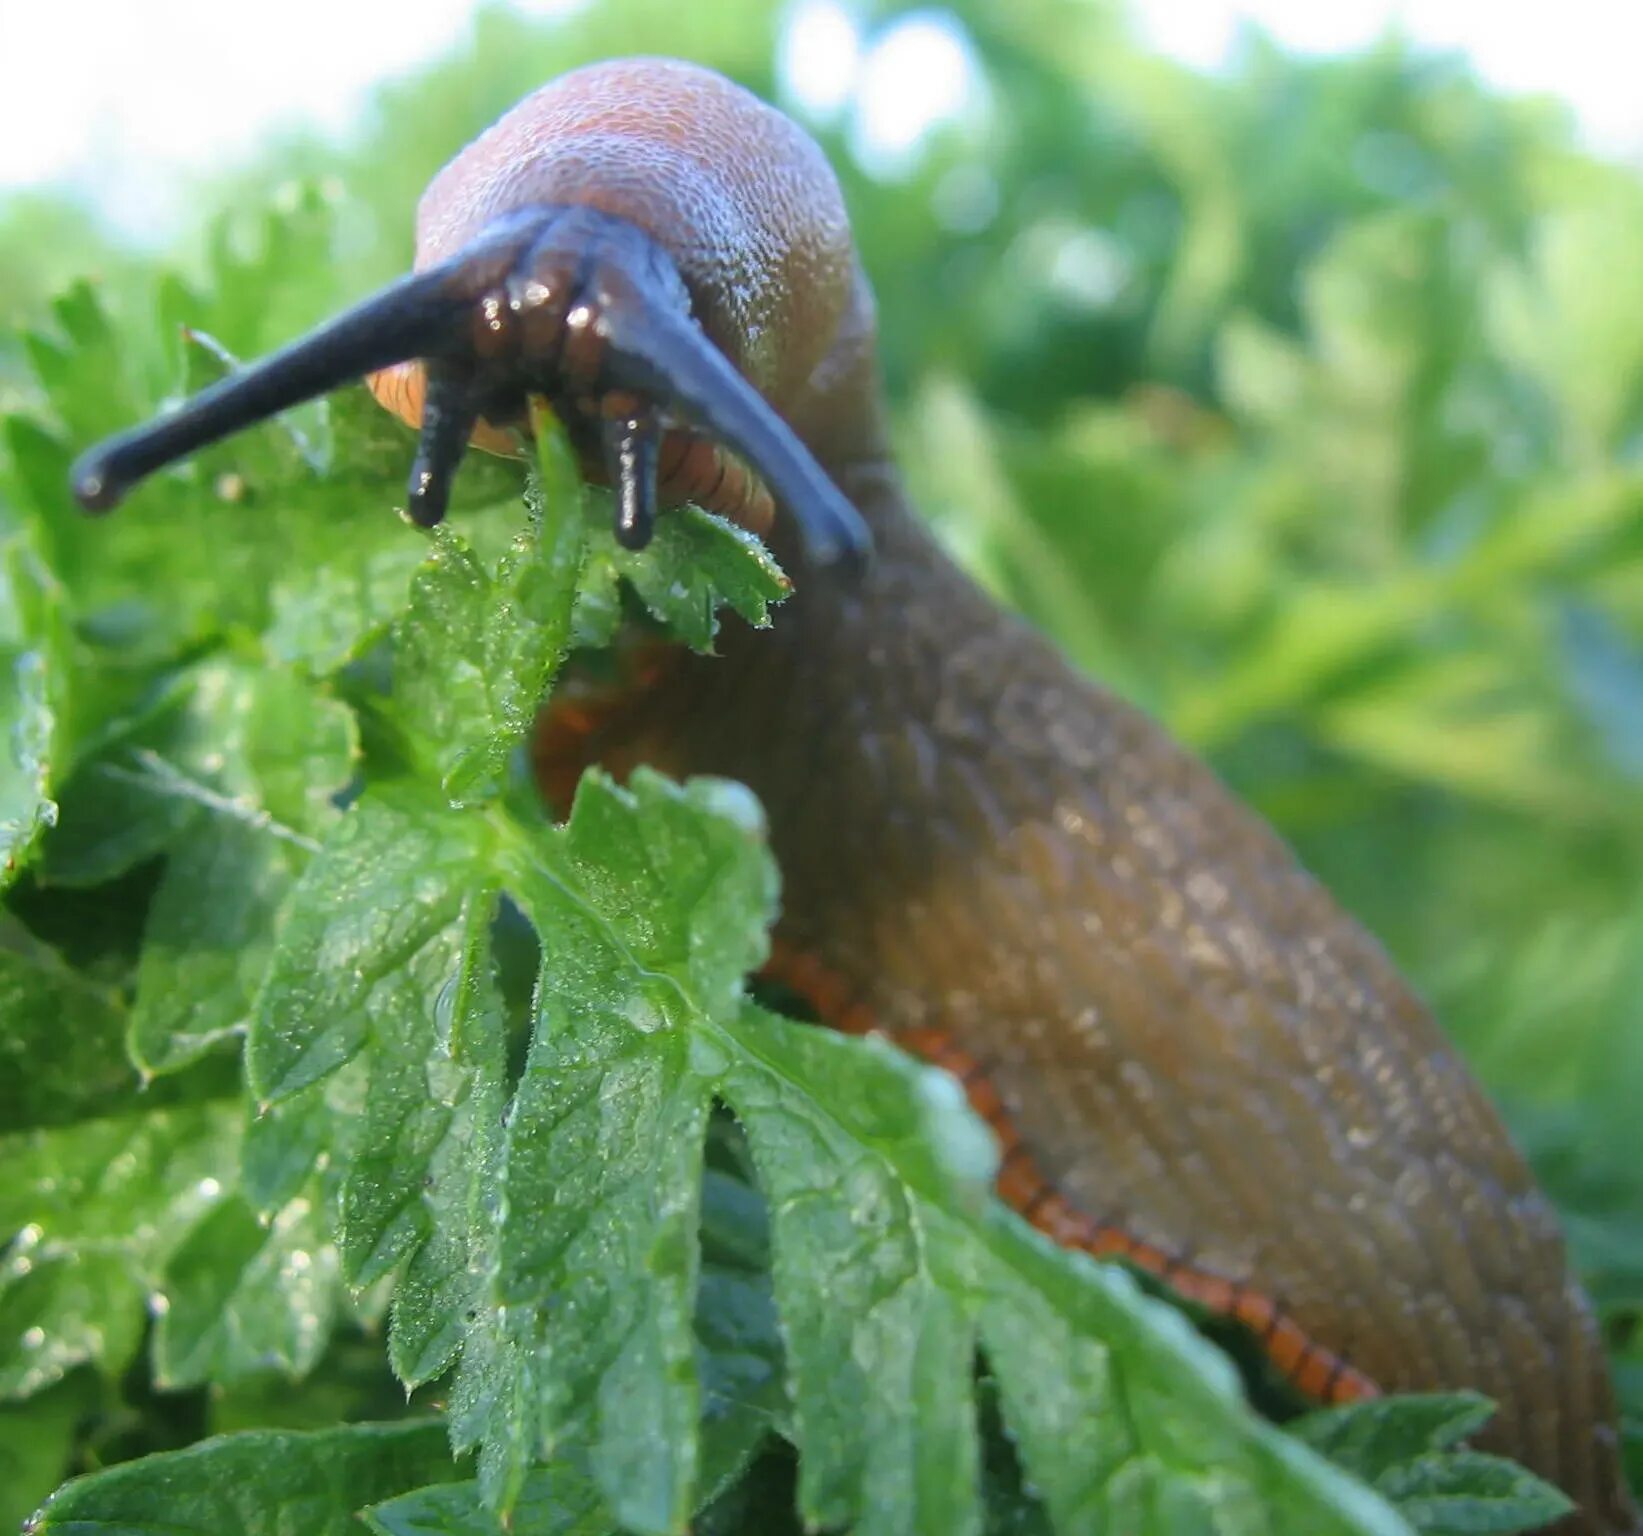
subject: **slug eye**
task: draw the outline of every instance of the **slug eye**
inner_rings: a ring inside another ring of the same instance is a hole
[[[631,549],[645,546],[654,527],[663,423],[683,422],[743,458],[797,525],[807,559],[819,564],[865,559],[871,540],[860,515],[768,402],[741,376],[691,317],[688,291],[666,251],[636,225],[588,207],[526,208],[497,220],[451,260],[403,279],[284,349],[207,389],[167,416],[99,444],[81,456],[70,472],[75,496],[87,510],[111,509],[136,483],[163,466],[267,417],[357,378],[421,358],[426,378],[418,444],[408,486],[408,513],[424,527],[441,521],[464,450],[481,419],[516,415],[527,394],[599,400],[598,440],[616,497],[616,536]]]

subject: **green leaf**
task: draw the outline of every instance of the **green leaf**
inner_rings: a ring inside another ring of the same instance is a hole
[[[838,1037],[748,1009],[722,1035],[739,1059],[720,1090],[745,1126],[772,1214],[776,1296],[788,1345],[803,1515],[811,1524],[845,1524],[871,1532],[980,1529],[972,1369],[977,1347],[984,1349],[998,1378],[1007,1428],[1057,1530],[1236,1531],[1255,1521],[1276,1532],[1399,1531],[1388,1509],[1248,1414],[1230,1370],[1172,1308],[1144,1297],[1123,1271],[1056,1249],[985,1198],[991,1148],[951,1080],[880,1046]]]
[[[31,1536],[218,1536],[230,1531],[252,1536],[352,1536],[360,1510],[408,1489],[460,1474],[450,1459],[442,1423],[426,1421],[395,1425],[354,1425],[318,1432],[250,1432],[209,1439],[184,1450],[153,1455],[72,1481],[50,1498],[26,1527]]]
[[[366,546],[353,561],[340,558],[316,570],[283,575],[272,586],[270,621],[263,640],[274,663],[300,665],[317,675],[328,675],[365,654],[372,644],[384,637],[405,607],[413,577],[427,553],[424,541],[403,535],[380,547]]]
[[[50,305],[56,334],[30,333],[25,340],[36,377],[58,415],[78,439],[88,439],[108,433],[135,415],[141,404],[121,335],[116,331],[94,286],[84,280],[70,284]],[[58,483],[58,493],[67,504],[67,480]]]
[[[1571,1500],[1558,1489],[1509,1460],[1474,1452],[1456,1452],[1440,1457],[1424,1458],[1386,1473],[1372,1484],[1423,1536],[1477,1536],[1540,1531],[1575,1509]]]
[[[486,1504],[477,1482],[453,1483],[414,1491],[364,1511],[366,1524],[382,1536],[603,1536],[616,1530],[596,1484],[583,1470],[564,1464],[533,1471],[523,1482],[517,1502],[506,1525]]]
[[[425,546],[393,514],[414,447],[409,434],[357,386],[206,448],[137,488],[118,517],[94,521],[81,516],[68,497],[68,467],[78,449],[155,414],[173,397],[216,380],[236,365],[232,351],[289,340],[277,327],[310,323],[324,312],[312,279],[334,270],[335,210],[310,190],[270,212],[244,246],[218,220],[212,237],[214,278],[235,288],[192,288],[163,273],[158,281],[160,324],[112,323],[103,296],[82,284],[57,305],[55,331],[28,339],[47,415],[6,417],[3,424],[17,500],[66,593],[85,645],[76,693],[122,683],[129,695],[147,670],[174,663],[199,647],[265,632],[272,656],[321,674],[360,654],[402,605],[406,583]],[[472,467],[458,482],[458,507],[517,498],[517,469]],[[93,736],[99,722],[90,714],[78,725]],[[307,270],[282,265],[291,259],[315,263]]]
[[[353,717],[344,706],[293,673],[275,670],[258,673],[207,665],[195,674],[193,714],[210,716],[194,747],[207,772],[149,753],[139,759],[142,786],[154,796],[194,803],[199,811],[174,833],[175,844],[149,912],[131,1027],[131,1054],[148,1073],[175,1070],[245,1023],[270,954],[274,916],[317,844],[314,837],[336,816],[331,800],[350,775],[357,749]]]
[[[345,1064],[365,1045],[374,1028],[399,1029],[408,1015],[418,1017],[434,1033],[433,1008],[451,970],[446,935],[468,896],[472,870],[485,859],[482,825],[471,818],[443,817],[414,794],[367,796],[344,816],[296,886],[257,1002],[246,1053],[251,1091],[262,1101],[284,1100]],[[405,1063],[406,1070],[421,1071],[420,1059]]]
[[[324,1150],[340,1181],[340,1241],[345,1272],[359,1284],[408,1263],[393,1309],[389,1356],[410,1386],[436,1377],[465,1349],[454,1397],[452,1433],[462,1445],[483,1437],[513,1467],[528,1464],[535,1435],[531,1364],[518,1335],[533,1326],[522,1308],[509,1315],[492,1305],[499,1141],[504,1099],[501,1019],[489,976],[488,930],[496,898],[484,823],[405,793],[364,799],[340,824],[294,895],[249,1042],[249,1069],[255,1092],[281,1100],[252,1142],[259,1198],[269,1200],[297,1187]],[[358,1057],[363,1072],[335,1072]],[[327,1098],[326,1076],[343,1091]]]
[[[1570,1500],[1557,1489],[1507,1460],[1457,1447],[1492,1418],[1494,1405],[1474,1392],[1386,1398],[1313,1412],[1288,1425],[1290,1432],[1380,1492],[1422,1536],[1477,1536],[1538,1530],[1574,1508]]]
[[[421,1194],[429,1228],[426,1240],[413,1253],[395,1290],[389,1338],[389,1359],[398,1378],[412,1389],[438,1377],[453,1363],[470,1331],[484,1332],[491,1320],[484,1309],[491,1297],[497,1264],[495,1248],[504,1118],[507,1104],[505,1020],[490,968],[489,914],[471,904],[462,934],[459,966],[441,995],[441,1007],[448,1022],[447,1056],[430,1064],[446,1078],[459,1069],[467,1072],[466,1092],[451,1094],[451,1113],[443,1139],[429,1157]]]
[[[313,1199],[299,1196],[264,1224],[241,1197],[234,1195],[211,1209],[167,1259],[163,1288],[154,1299],[159,1318],[154,1341],[153,1366],[156,1385],[169,1390],[211,1382],[224,1382],[270,1369],[298,1379],[313,1369],[329,1342],[340,1293],[338,1258]]]
[[[741,975],[760,950],[771,881],[755,822],[739,798],[731,816],[717,810],[724,791],[705,783],[685,792],[642,774],[630,794],[597,777],[585,781],[567,828],[509,844],[510,887],[543,936],[536,1030],[499,1146],[488,1141],[494,1110],[477,1110],[473,1167],[489,1188],[458,1191],[483,1279],[471,1292],[451,1414],[456,1444],[480,1446],[480,1484],[493,1507],[511,1508],[539,1447],[586,1438],[588,1464],[618,1521],[636,1529],[674,1530],[691,1506],[698,1396],[691,1322],[695,1302],[697,1199],[711,1083],[691,1056],[685,1022],[739,995]],[[418,1378],[449,1356],[449,1336],[431,1350],[425,1342],[461,1256],[437,1257],[437,1236],[410,1268],[411,1298],[396,1309],[395,1334]],[[501,1102],[494,1068],[476,1079],[475,1106]],[[634,888],[654,898],[648,906],[627,897]]]
[[[731,1031],[743,1059],[722,1090],[745,1127],[772,1216],[776,1297],[788,1344],[796,1435],[801,1451],[801,1504],[806,1520],[819,1525],[863,1521],[863,1530],[978,1530],[977,1452],[971,1383],[976,1348],[972,1320],[930,1265],[926,1235],[912,1195],[874,1146],[887,1135],[909,1142],[919,1175],[935,1186],[958,1184],[972,1208],[979,1208],[993,1167],[991,1143],[951,1101],[951,1079],[911,1068],[887,1049],[861,1053],[840,1037],[788,1027],[775,1018],[750,1015]],[[854,1082],[855,1094],[842,1125],[823,1107],[841,1076]],[[948,1165],[933,1164],[923,1147],[932,1144],[954,1152]],[[918,1133],[945,1113],[950,1123],[924,1144]],[[792,1087],[804,1083],[804,1097],[795,1101]]]
[[[359,1284],[409,1261],[393,1317],[392,1358],[406,1381],[428,1380],[462,1350],[451,1402],[455,1443],[481,1446],[480,1480],[494,1506],[509,1508],[540,1448],[586,1434],[590,1467],[619,1519],[634,1529],[674,1530],[688,1512],[695,1467],[697,1204],[713,1068],[696,1060],[688,1024],[739,1006],[743,974],[761,958],[774,887],[756,808],[743,791],[705,782],[682,790],[643,774],[627,792],[596,776],[585,781],[567,828],[525,830],[495,814],[456,813],[407,792],[363,799],[335,830],[294,894],[249,1043],[253,1090],[289,1102],[365,1051],[368,1064],[351,1105],[326,1136],[299,1131],[295,1146],[329,1146],[340,1180],[344,1271]],[[499,1012],[489,979],[488,927],[502,877],[543,936],[535,1037],[505,1120]]]
[[[604,1536],[618,1528],[598,1484],[578,1458],[561,1458],[526,1475],[506,1526],[486,1503],[479,1482],[447,1483],[402,1495],[364,1512],[367,1524],[383,1536]],[[705,1429],[702,1448],[704,1463],[721,1476],[704,1480],[703,1504],[709,1501],[731,1474],[745,1467],[749,1448],[738,1426],[722,1424]]]
[[[697,1228],[708,1106],[722,1096],[742,1119],[774,1217],[775,1294],[786,1337],[805,1517],[885,1532],[980,1529],[973,1369],[978,1348],[988,1350],[1029,1476],[1063,1530],[1099,1517],[1169,1531],[1177,1519],[1225,1530],[1256,1510],[1278,1530],[1395,1530],[1380,1507],[1247,1416],[1224,1366],[1168,1307],[1143,1299],[1127,1279],[1031,1239],[987,1202],[992,1145],[950,1080],[891,1051],[743,1010],[741,978],[761,961],[774,892],[757,812],[741,791],[706,781],[680,789],[641,771],[626,791],[590,774],[563,829],[523,828],[499,811],[457,814],[407,794],[357,805],[313,865],[291,910],[251,1051],[258,1091],[296,1092],[368,1048],[362,1097],[329,1139],[344,1187],[343,1247],[365,1276],[410,1259],[394,1320],[394,1360],[409,1381],[429,1379],[461,1351],[450,1396],[454,1442],[480,1448],[480,1488],[490,1509],[515,1509],[536,1461],[576,1445],[615,1520],[628,1529],[674,1531],[692,1507],[700,1392]],[[499,882],[515,896],[541,937],[534,1037],[499,1140],[491,1130],[504,1097],[484,931]],[[1067,1423],[1096,1424],[1102,1459],[1070,1446]],[[729,1415],[749,1451],[762,1427],[753,1415]]]
[[[41,876],[50,883],[87,888],[113,881],[146,861],[162,855],[194,817],[199,802],[184,793],[166,793],[168,785],[206,780],[217,743],[210,720],[197,713],[191,673],[171,675],[133,706],[108,721],[95,746],[78,761],[61,790],[69,811],[45,846]]]
[[[96,1399],[91,1378],[83,1374],[72,1377],[18,1405],[0,1405],[0,1530],[15,1531],[61,1480],[68,1467],[76,1430]]]
[[[702,1260],[695,1319],[703,1413],[700,1487],[708,1498],[731,1487],[772,1433],[791,1434],[784,1377],[784,1352],[769,1270],[768,1233],[764,1206],[751,1184],[711,1165],[711,1159],[724,1138],[712,1135],[731,1123],[721,1116],[710,1131],[709,1156],[701,1197]]]
[[[33,939],[21,926],[0,918],[0,1125],[10,1132],[68,1123],[107,1108],[136,1081],[124,1049],[126,1015],[115,994],[75,972],[53,951]]]
[[[28,1397],[59,1381],[73,1368],[89,1361],[114,1374],[131,1362],[140,1343],[144,1319],[141,1294],[123,1254],[92,1249],[51,1253],[35,1259],[29,1251],[29,1229],[13,1241],[0,1280],[0,1397]]]
[[[81,761],[63,792],[65,814],[47,849],[46,874],[54,882],[85,886],[106,882],[174,846],[184,834],[209,842],[213,836],[254,833],[304,852],[334,815],[330,799],[348,780],[356,750],[351,716],[324,688],[296,675],[215,656],[167,676],[139,705],[110,724],[98,749]],[[224,892],[200,892],[205,920]]]
[[[690,505],[662,515],[648,548],[637,553],[619,545],[607,517],[590,529],[588,558],[579,593],[575,621],[579,645],[609,645],[623,614],[618,585],[626,580],[647,612],[675,638],[699,652],[710,652],[717,629],[717,608],[724,603],[754,627],[768,627],[770,605],[781,602],[791,592],[791,583],[757,538],[737,526]]]
[[[41,834],[56,823],[58,807],[54,798],[61,732],[58,716],[68,668],[68,638],[63,619],[62,593],[55,580],[19,535],[0,541],[0,729],[6,737],[6,750],[0,754],[0,889],[4,889],[30,861]]]
[[[504,1188],[509,1208],[537,1207],[537,1220],[503,1224],[500,1290],[506,1305],[539,1317],[561,1297],[578,1325],[543,1332],[553,1379],[542,1431],[551,1445],[589,1414],[590,1466],[621,1525],[648,1530],[676,1530],[691,1508],[699,1401],[691,1323],[695,1302],[702,1151],[712,1093],[711,1064],[695,1060],[688,1027],[739,994],[742,974],[761,945],[771,879],[755,820],[717,810],[718,787],[704,784],[682,792],[651,775],[640,775],[628,793],[597,777],[584,781],[566,830],[524,852],[512,889],[543,939],[537,1030],[509,1115]]]
[[[1377,1477],[1391,1467],[1429,1452],[1449,1450],[1484,1426],[1494,1414],[1494,1405],[1480,1394],[1465,1392],[1406,1396],[1315,1411],[1291,1422],[1289,1432],[1366,1480]]]
[[[0,1136],[0,1163],[8,1172],[0,1191],[0,1231],[14,1234],[0,1270],[0,1396],[28,1396],[87,1360],[117,1372],[138,1347],[148,1297],[159,1291],[164,1260],[193,1223],[221,1198],[235,1168],[238,1131],[233,1108],[202,1104],[81,1122],[68,1126]]]
[[[584,776],[564,833],[525,846],[514,863],[517,882],[534,880],[539,901],[553,900],[543,876],[550,868],[568,883],[551,918],[538,923],[539,933],[552,921],[586,929],[590,943],[597,939],[646,986],[650,1008],[629,1008],[629,1022],[643,1034],[664,1026],[679,1006],[710,1018],[740,1005],[745,976],[763,962],[769,949],[765,931],[775,912],[778,880],[765,843],[764,815],[755,797],[739,784],[702,778],[681,787],[647,769],[639,769],[624,790],[599,771]]]
[[[403,727],[454,803],[485,798],[499,790],[508,756],[525,739],[547,687],[569,644],[571,603],[584,558],[586,537],[580,481],[563,434],[544,416],[538,419],[539,504],[492,576],[462,540],[444,529],[436,532],[433,555],[412,583],[411,601],[397,630],[395,692]]]

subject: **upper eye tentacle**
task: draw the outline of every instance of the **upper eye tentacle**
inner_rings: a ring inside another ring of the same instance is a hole
[[[422,527],[441,521],[464,449],[486,421],[523,419],[525,396],[539,392],[559,404],[592,402],[618,503],[617,536],[634,549],[648,542],[655,515],[660,413],[688,423],[744,457],[794,518],[810,558],[821,563],[862,558],[870,542],[864,522],[785,421],[712,341],[692,314],[690,294],[669,254],[653,237],[625,219],[591,207],[568,205],[516,210],[495,220],[450,258],[396,283],[273,355],[226,378],[160,419],[102,443],[82,456],[72,471],[75,495],[88,510],[112,508],[139,480],[199,448],[353,379],[419,360],[420,439],[408,486],[408,513]],[[622,404],[615,412],[599,406],[609,396]]]

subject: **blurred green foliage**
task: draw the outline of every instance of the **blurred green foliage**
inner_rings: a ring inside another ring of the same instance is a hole
[[[982,580],[1045,626],[1081,663],[1147,704],[1208,755],[1410,970],[1497,1096],[1564,1210],[1581,1264],[1610,1324],[1633,1414],[1643,1416],[1643,1155],[1634,1106],[1643,1100],[1643,290],[1631,264],[1643,243],[1643,184],[1581,152],[1562,113],[1490,94],[1455,63],[1388,47],[1344,61],[1297,61],[1255,36],[1227,76],[1207,79],[1148,54],[1113,6],[1064,0],[960,0],[945,12],[967,35],[983,88],[972,112],[935,134],[896,178],[874,177],[853,156],[850,116],[811,124],[839,171],[879,301],[884,360],[908,472],[927,511]],[[640,49],[696,58],[783,102],[776,60],[783,16],[761,0],[605,0],[558,24],[485,9],[455,56],[383,88],[355,143],[284,142],[204,193],[181,255],[231,296],[210,322],[230,350],[258,351],[405,267],[416,195],[442,161],[524,92],[579,62]],[[40,195],[0,209],[0,407],[28,393],[18,326],[72,276],[93,275],[139,327],[179,312],[142,253],[123,249],[71,203]],[[298,182],[318,185],[341,221],[341,247],[269,310],[251,265],[268,206],[299,211]],[[912,7],[886,3],[856,11],[869,43]]]

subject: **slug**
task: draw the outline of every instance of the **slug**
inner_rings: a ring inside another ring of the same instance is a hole
[[[1555,1218],[1496,1114],[1424,1007],[1378,947],[1300,867],[1278,837],[1150,719],[1080,675],[1025,623],[1002,611],[945,557],[909,506],[888,447],[874,355],[874,311],[835,178],[819,148],[793,123],[729,81],[686,63],[640,58],[577,70],[527,97],[440,172],[421,199],[414,273],[263,363],[221,382],[173,414],[89,452],[73,471],[80,501],[101,509],[162,463],[364,373],[381,400],[421,431],[408,496],[413,518],[436,523],[466,445],[508,451],[532,390],[554,401],[591,477],[614,487],[618,536],[642,547],[658,511],[690,499],[762,530],[802,580],[770,632],[726,629],[718,657],[642,653],[625,688],[549,707],[534,742],[544,792],[561,799],[587,763],[733,776],[764,800],[785,888],[771,969],[839,1029],[878,1031],[954,1074],[999,1138],[1001,1197],[1062,1244],[1129,1260],[1198,1305],[1244,1326],[1301,1394],[1332,1403],[1393,1391],[1477,1388],[1500,1405],[1481,1440],[1561,1485],[1580,1507],[1561,1529],[1611,1533],[1643,1530],[1621,1477],[1612,1389],[1590,1309],[1570,1271]]]

